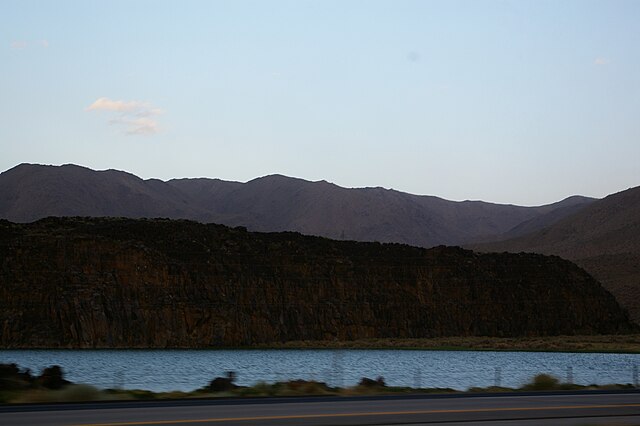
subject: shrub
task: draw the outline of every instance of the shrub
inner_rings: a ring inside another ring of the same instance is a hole
[[[358,386],[371,388],[372,387],[385,387],[386,385],[384,378],[380,376],[375,379],[375,380],[365,377],[362,378],[359,383]]]
[[[62,369],[59,365],[55,365],[44,369],[43,373],[38,377],[37,381],[39,385],[48,389],[60,389],[64,386],[71,383],[64,379],[64,374]]]
[[[525,390],[540,390],[538,391],[547,390],[553,390],[558,388],[559,384],[559,380],[555,377],[551,375],[547,374],[539,374],[534,377],[532,382],[525,385],[522,389]]]
[[[30,387],[33,381],[30,371],[28,370],[21,371],[16,364],[0,364],[0,390],[22,390]]]
[[[217,377],[210,382],[206,389],[212,392],[225,392],[233,390],[237,387],[234,383],[236,376],[235,372],[230,371],[226,373],[226,377]]]

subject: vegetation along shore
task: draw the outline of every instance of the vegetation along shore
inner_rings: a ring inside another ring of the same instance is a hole
[[[333,387],[318,381],[294,380],[271,383],[259,382],[251,386],[240,386],[235,384],[235,373],[229,371],[225,377],[217,377],[210,381],[208,385],[190,392],[175,391],[169,392],[154,392],[138,389],[99,389],[88,384],[78,384],[70,382],[64,378],[64,371],[58,366],[46,367],[38,377],[14,364],[0,364],[0,404],[43,403],[97,401],[145,400],[162,399],[248,397],[340,396],[344,397],[368,395],[427,394],[446,394],[471,392],[564,391],[597,390],[635,390],[632,384],[582,385],[563,383],[555,377],[547,374],[538,374],[528,383],[519,388],[492,386],[484,388],[474,387],[464,391],[447,388],[425,388],[388,386],[383,377],[371,378],[363,377],[355,386],[341,387]]]

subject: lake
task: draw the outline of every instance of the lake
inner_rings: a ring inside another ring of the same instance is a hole
[[[193,390],[207,385],[210,380],[229,371],[236,371],[239,385],[250,385],[260,381],[271,382],[293,379],[311,379],[339,386],[354,386],[361,378],[383,376],[388,385],[420,387],[447,387],[463,390],[476,386],[484,387],[496,384],[511,387],[521,386],[538,373],[550,373],[562,380],[582,384],[637,383],[637,367],[640,363],[640,354],[521,352],[399,350],[274,350],[0,350],[0,363],[16,363],[39,374],[43,368],[52,365],[60,365],[66,373],[66,378],[74,382],[91,384],[101,388],[145,389],[154,391]]]

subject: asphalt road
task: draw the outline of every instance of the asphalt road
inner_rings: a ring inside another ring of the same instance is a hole
[[[53,405],[33,405],[26,407],[0,407],[0,425],[74,425],[78,426],[135,425],[258,425],[262,426],[281,425],[445,425],[494,424],[502,426],[517,425],[640,425],[640,393],[611,393],[607,394],[579,394],[529,395],[441,397],[341,398],[316,398],[208,401],[172,401],[168,402]]]

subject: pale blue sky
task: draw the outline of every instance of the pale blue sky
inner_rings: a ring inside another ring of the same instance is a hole
[[[244,181],[273,172],[313,180],[324,179],[346,187],[378,186],[458,200],[471,199],[530,205],[552,202],[576,193],[599,197],[640,184],[640,1],[199,1],[0,1],[0,171],[22,162],[53,164],[75,163],[97,169],[116,168],[147,178],[208,177]]]

